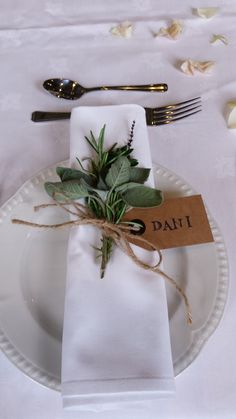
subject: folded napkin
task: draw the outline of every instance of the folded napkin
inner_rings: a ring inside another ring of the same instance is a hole
[[[67,282],[64,323],[62,361],[62,390],[63,404],[65,408],[96,411],[122,407],[126,404],[134,407],[140,402],[146,403],[159,397],[171,395],[174,391],[173,367],[171,354],[165,285],[162,277],[139,267],[119,249],[115,248],[107,266],[104,279],[100,280],[100,262],[96,258],[97,253],[93,246],[100,246],[101,231],[93,226],[81,226],[71,228],[68,251]],[[119,106],[91,107],[80,107],[73,109],[71,117],[70,152],[71,166],[78,167],[76,157],[82,158],[91,155],[92,151],[84,138],[92,130],[96,138],[105,123],[105,146],[110,147],[115,141],[120,145],[127,143],[132,123],[135,119],[133,147],[134,151],[133,155],[139,160],[140,166],[151,167],[151,161],[144,109],[136,105],[123,105]],[[134,246],[136,254],[150,263],[154,263],[154,254]],[[148,184],[153,186],[153,179],[151,175]]]

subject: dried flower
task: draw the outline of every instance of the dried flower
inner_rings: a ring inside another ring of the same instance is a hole
[[[212,44],[221,42],[222,43],[225,45],[228,45],[228,39],[223,35],[217,34],[213,34],[211,39],[210,42]]]
[[[182,62],[182,63],[180,67],[183,72],[188,75],[194,75],[195,71],[196,70],[197,70],[202,73],[203,73],[207,72],[211,70],[215,63],[212,61],[197,61],[189,59]]]
[[[116,26],[111,28],[110,33],[111,31],[112,35],[119,37],[129,38],[132,36],[133,30],[133,26],[131,22],[127,21],[126,21]]]
[[[153,33],[154,37],[156,37],[163,36],[173,40],[175,40],[181,36],[183,30],[183,26],[181,22],[177,20],[173,20],[171,25],[169,27],[165,28],[160,28],[160,29],[157,33]]]
[[[206,19],[212,18],[214,16],[219,12],[220,8],[218,7],[209,7],[205,8],[194,8],[193,10],[193,14],[198,16],[199,17]]]

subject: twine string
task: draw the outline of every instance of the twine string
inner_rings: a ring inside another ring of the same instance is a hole
[[[153,266],[146,262],[136,255],[129,241],[134,239],[134,236],[131,232],[136,229],[132,225],[122,222],[115,224],[103,219],[95,218],[89,209],[85,206],[77,202],[71,201],[62,202],[54,201],[56,203],[44,204],[34,207],[34,211],[51,206],[57,206],[68,213],[77,217],[73,220],[55,224],[41,224],[18,219],[12,219],[12,223],[36,228],[53,229],[58,229],[68,227],[86,225],[90,225],[95,226],[100,229],[105,236],[112,238],[118,247],[137,265],[143,269],[153,272],[160,275],[172,285],[180,295],[185,303],[187,323],[192,325],[192,318],[190,305],[187,297],[183,289],[178,283],[159,268],[162,261],[162,254],[159,248],[155,245],[141,236],[135,235],[135,242],[139,245],[145,244],[158,254],[158,261]],[[72,206],[77,212],[73,211],[66,206]]]

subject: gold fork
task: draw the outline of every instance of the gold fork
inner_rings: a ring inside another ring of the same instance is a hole
[[[165,106],[156,108],[145,108],[147,125],[155,126],[167,124],[185,118],[201,111],[201,97],[197,97],[192,99],[175,104]]]
[[[143,108],[145,109],[147,125],[153,126],[157,126],[171,123],[181,119],[185,118],[201,111],[201,97],[197,97],[192,99],[181,102],[174,104],[161,107],[153,108]],[[33,122],[55,121],[56,120],[69,119],[71,114],[70,112],[52,112],[36,111],[32,113],[31,118]]]

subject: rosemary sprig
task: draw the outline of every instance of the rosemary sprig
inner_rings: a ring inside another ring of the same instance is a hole
[[[105,139],[105,124],[101,130],[97,140],[91,130],[90,135],[85,137],[95,156],[86,158],[88,165],[86,169],[78,157],[79,169],[73,169],[61,167],[57,167],[57,173],[60,178],[60,182],[45,182],[45,188],[48,194],[59,201],[63,195],[63,199],[73,200],[84,199],[86,203],[96,218],[105,219],[112,223],[117,224],[121,221],[126,211],[131,207],[151,207],[160,205],[163,199],[161,191],[143,185],[148,178],[151,169],[138,167],[138,161],[132,156],[133,148],[131,148],[134,138],[134,130],[135,122],[133,122],[130,133],[130,137],[125,145],[120,147],[115,143],[108,149],[104,149]],[[100,270],[101,278],[104,278],[106,267],[112,254],[114,242],[112,238],[103,235],[101,239],[101,246],[98,250],[98,254],[101,259],[101,266]]]

